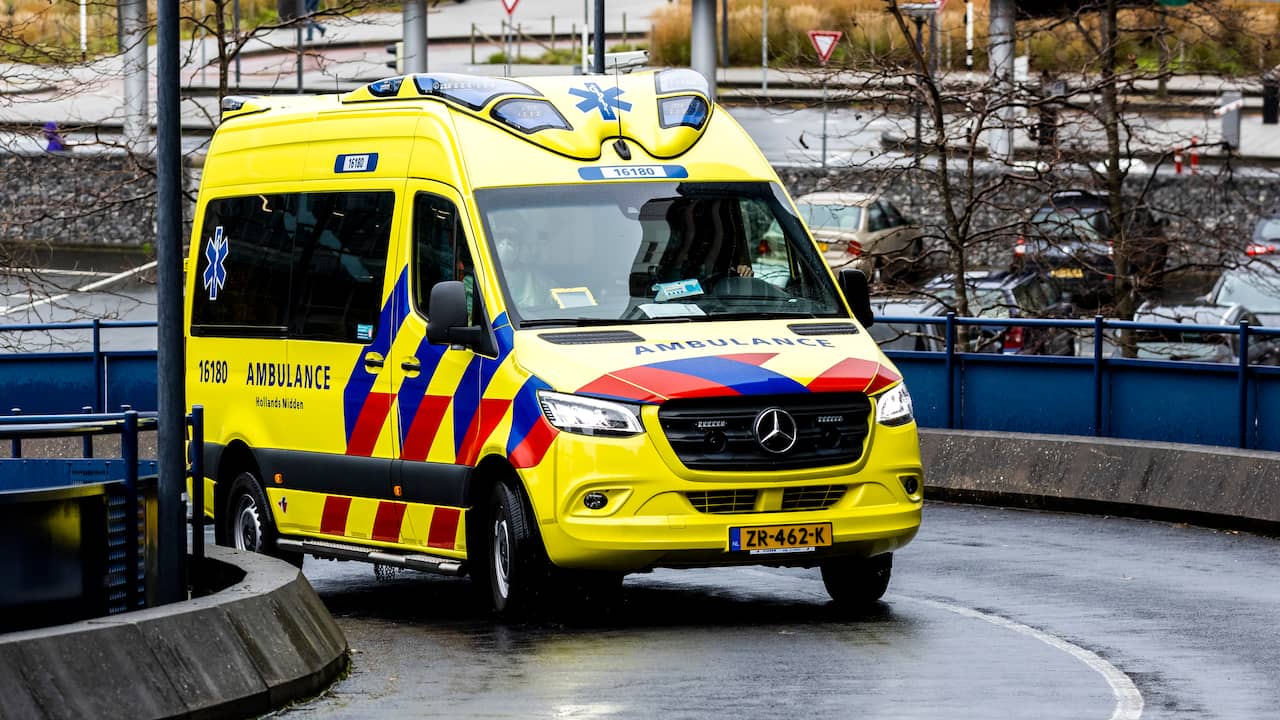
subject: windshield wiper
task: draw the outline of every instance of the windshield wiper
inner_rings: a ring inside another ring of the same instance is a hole
[[[631,318],[627,319],[619,318],[610,319],[606,318],[545,318],[520,321],[520,329],[528,328],[566,326],[580,327],[610,325],[623,325],[669,323],[682,323],[706,318],[702,316],[693,317],[685,316],[671,316],[667,317],[641,318]]]
[[[720,312],[710,313],[707,317],[711,319],[721,320],[780,319],[813,319],[818,316],[811,312],[782,312],[778,311],[770,312],[754,311],[756,312]]]

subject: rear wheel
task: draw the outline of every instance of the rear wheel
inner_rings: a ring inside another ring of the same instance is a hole
[[[825,561],[821,566],[821,573],[824,584],[831,598],[839,605],[849,607],[866,607],[878,601],[885,593],[890,580],[892,565],[892,552],[868,558],[843,558]]]
[[[494,485],[490,501],[490,520],[486,556],[485,560],[493,609],[498,615],[510,618],[523,616],[532,611],[547,576],[548,565],[531,516],[527,510],[519,491],[502,481]]]
[[[277,546],[278,536],[265,495],[256,477],[251,472],[245,471],[236,476],[228,497],[226,519],[225,535],[231,546],[244,551],[261,553],[285,560],[301,568],[305,556],[299,553],[281,552]]]

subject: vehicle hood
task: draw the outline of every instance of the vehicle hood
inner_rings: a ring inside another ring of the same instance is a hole
[[[874,394],[900,381],[901,376],[867,333],[850,321],[771,320],[615,326],[611,328],[565,328],[516,331],[514,339],[515,359],[525,369],[558,391],[653,404],[676,398],[848,391]]]
[[[1197,325],[1224,325],[1231,307],[1205,303],[1170,306],[1157,306],[1139,310],[1135,317],[1137,322],[1160,323],[1175,323]]]

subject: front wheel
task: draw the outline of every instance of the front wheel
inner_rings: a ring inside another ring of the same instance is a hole
[[[233,483],[228,499],[225,531],[231,546],[239,550],[261,553],[285,560],[298,567],[302,567],[304,556],[298,553],[281,552],[277,546],[278,536],[267,500],[255,476],[247,471],[239,474]]]
[[[843,558],[826,561],[821,566],[821,573],[824,584],[830,596],[838,605],[850,607],[866,607],[878,601],[885,593],[890,580],[892,565],[892,552],[868,558]]]
[[[500,617],[522,617],[533,610],[535,601],[546,577],[547,564],[531,517],[518,491],[504,482],[498,482],[494,486],[490,501],[490,521],[486,557],[487,572],[493,609]]]

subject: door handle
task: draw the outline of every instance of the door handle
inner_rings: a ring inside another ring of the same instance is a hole
[[[416,358],[401,362],[400,366],[403,371],[415,373],[421,371],[421,364]]]
[[[376,352],[369,352],[364,357],[364,365],[368,368],[381,368],[385,365],[383,356]]]

